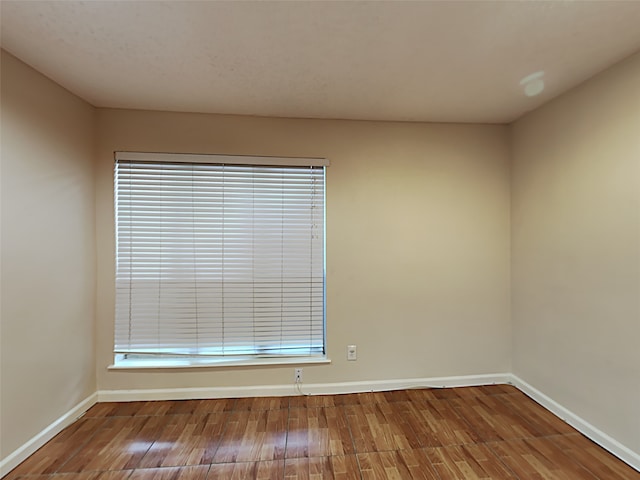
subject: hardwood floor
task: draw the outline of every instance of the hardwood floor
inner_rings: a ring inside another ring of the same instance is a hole
[[[627,480],[640,479],[639,473],[592,442],[510,385],[490,386],[443,389],[422,389],[342,395],[114,403],[97,404],[6,476],[4,480],[120,480],[305,479],[367,480],[388,479],[550,479]]]

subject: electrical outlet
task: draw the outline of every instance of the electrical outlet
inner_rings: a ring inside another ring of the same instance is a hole
[[[348,345],[347,348],[347,360],[349,361],[353,361],[357,360],[357,349],[356,345]]]
[[[294,371],[294,383],[302,383],[302,377],[303,369],[301,368],[295,368]]]

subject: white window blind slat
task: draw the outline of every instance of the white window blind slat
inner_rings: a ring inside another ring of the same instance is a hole
[[[149,154],[144,159],[116,160],[115,177],[116,241],[116,295],[115,352],[125,354],[214,356],[223,355],[314,355],[324,353],[324,195],[324,166],[294,166],[230,165],[149,161]]]

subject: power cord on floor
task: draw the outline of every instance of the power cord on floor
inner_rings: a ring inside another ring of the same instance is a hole
[[[303,392],[302,389],[302,382],[295,382],[294,384],[294,388],[297,392],[299,395],[306,396],[311,396],[311,394]]]

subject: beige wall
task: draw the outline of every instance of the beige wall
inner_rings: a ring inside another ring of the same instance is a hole
[[[98,111],[97,200],[98,303],[97,314],[97,382],[100,390],[159,388],[239,386],[291,383],[293,367],[141,372],[106,371],[112,362],[114,301],[113,151],[120,150],[328,157],[331,162],[327,176],[327,312],[328,352],[332,365],[305,366],[304,383],[340,382],[508,372],[510,368],[509,166],[507,127],[485,126],[298,120],[116,110]],[[358,345],[358,361],[346,362],[346,345],[353,343]]]
[[[1,88],[1,156],[2,160],[1,203],[2,280],[1,335],[0,458],[4,458],[96,390],[94,350],[95,254],[93,174],[93,135],[94,109],[90,106],[8,54],[2,51]]]
[[[640,453],[640,58],[638,54],[518,121],[512,129],[513,155],[512,213],[513,265],[513,372],[524,380],[602,431]]]

